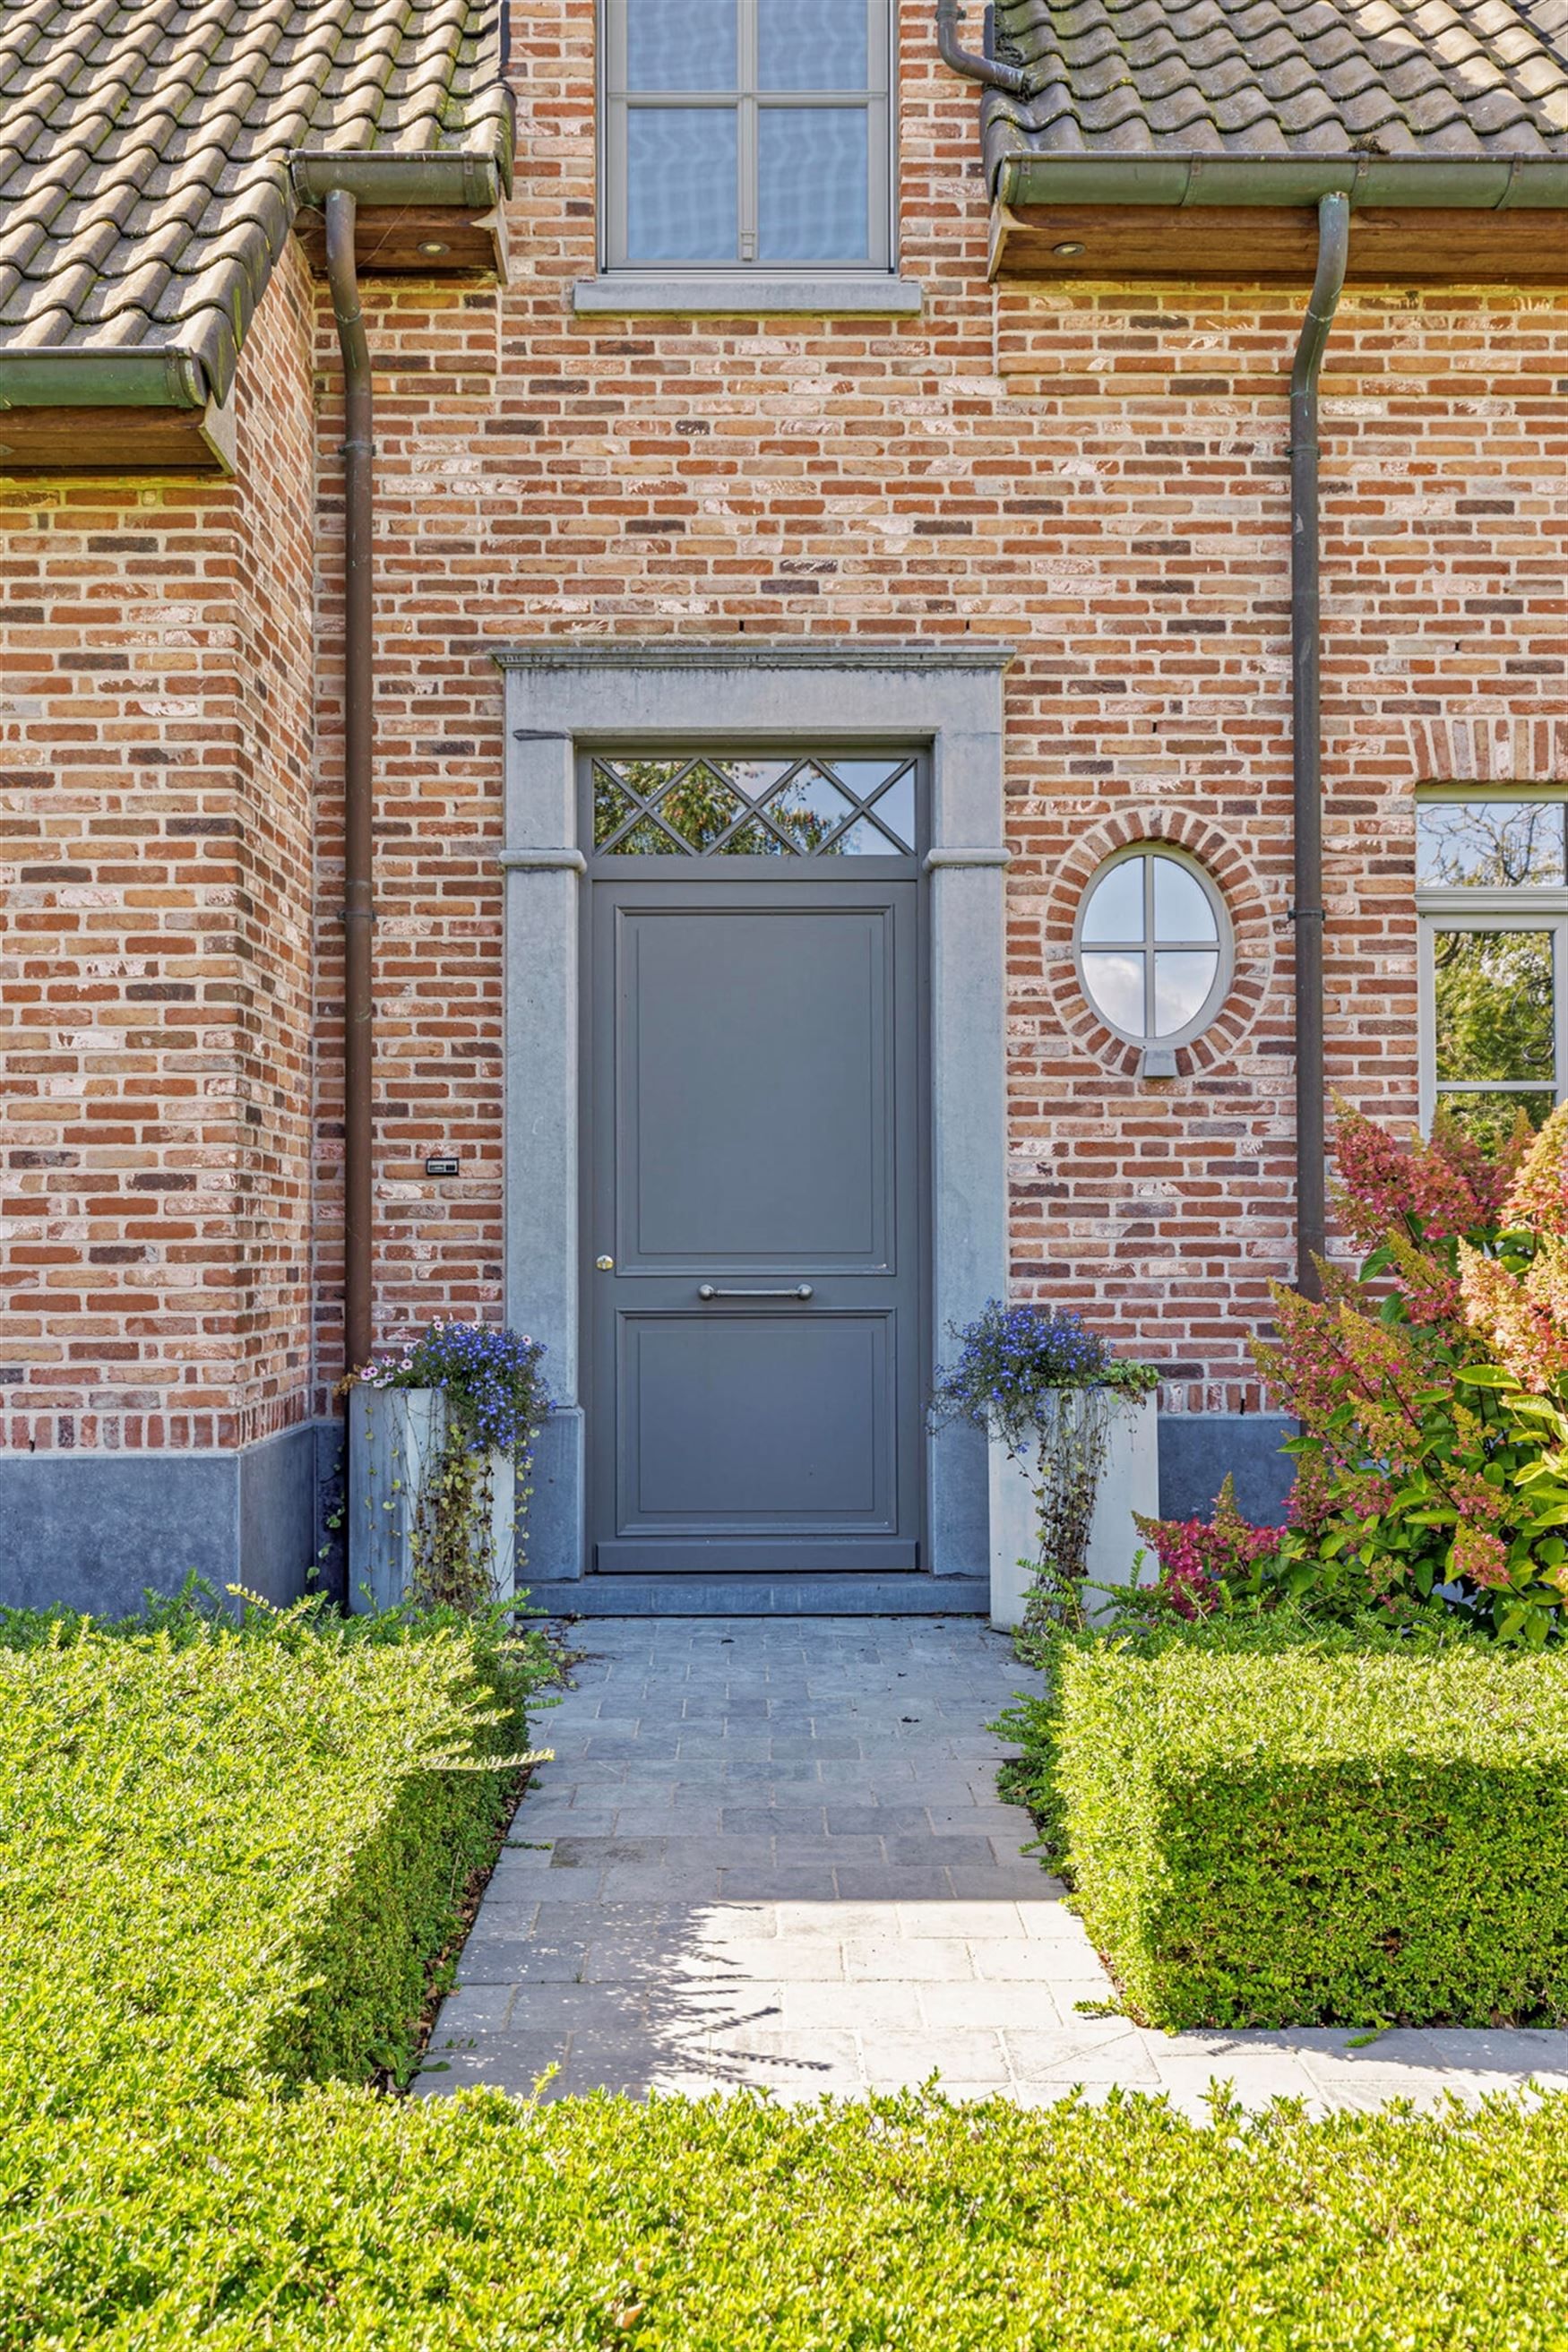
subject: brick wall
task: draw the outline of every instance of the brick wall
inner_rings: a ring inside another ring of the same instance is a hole
[[[377,290],[380,470],[378,1329],[385,1336],[437,1311],[500,1311],[500,688],[485,648],[517,637],[830,631],[1005,637],[1019,648],[1008,682],[1015,1284],[1076,1306],[1173,1367],[1166,1402],[1199,1411],[1257,1405],[1245,1335],[1268,1317],[1268,1281],[1292,1269],[1287,378],[1306,289],[988,288],[974,89],[944,74],[918,14],[904,33],[902,265],[928,291],[921,320],[574,320],[569,289],[595,268],[591,12],[557,4],[514,19],[521,151],[507,294]],[[1347,296],[1325,375],[1324,514],[1329,1036],[1333,1084],[1401,1118],[1415,1112],[1412,786],[1450,773],[1566,774],[1560,543],[1568,508],[1564,306],[1504,292],[1373,290]],[[1079,996],[1068,950],[1077,893],[1100,855],[1148,830],[1185,841],[1222,880],[1237,930],[1237,982],[1224,1016],[1169,1083],[1143,1084]],[[432,1183],[421,1171],[431,1148],[459,1150],[463,1178]],[[323,1362],[336,1349],[336,1271],[321,1294]]]
[[[8,1448],[138,1448],[233,1445],[303,1416],[309,1406],[310,1034],[312,426],[309,367],[311,293],[301,264],[289,255],[268,292],[238,383],[238,485],[80,478],[0,485],[0,561],[5,623],[0,657],[0,1082],[5,1089],[0,1228],[0,1429]]]
[[[1019,650],[1008,679],[1015,1283],[1071,1304],[1171,1365],[1170,1403],[1210,1411],[1258,1402],[1243,1344],[1292,1261],[1286,383],[1305,289],[988,288],[974,91],[935,62],[924,12],[905,12],[903,266],[928,291],[920,320],[574,320],[569,289],[595,268],[592,11],[565,0],[512,12],[521,142],[510,289],[371,286],[367,312],[377,372],[377,1328],[383,1339],[441,1311],[499,1316],[501,1299],[501,685],[488,649],[516,637],[832,632],[1008,638]],[[61,485],[0,492],[0,553],[13,622],[0,686],[9,896],[4,965],[11,1077],[0,1316],[11,1443],[184,1444],[250,1435],[304,1409],[310,1210],[305,1160],[308,772],[315,783],[314,1405],[326,1409],[341,1351],[341,393],[330,310],[291,260],[263,301],[242,373],[242,487]],[[1347,296],[1324,376],[1325,688],[1330,1068],[1352,1097],[1404,1118],[1415,1108],[1412,793],[1426,778],[1566,774],[1561,548],[1568,502],[1564,306],[1504,291],[1386,289]],[[1223,1018],[1169,1083],[1143,1084],[1079,998],[1068,953],[1075,898],[1100,855],[1150,829],[1183,840],[1214,866],[1237,926],[1237,983]],[[312,522],[305,309],[313,306],[319,507]],[[319,692],[309,718],[311,529]],[[461,1155],[458,1181],[424,1176],[433,1149]]]

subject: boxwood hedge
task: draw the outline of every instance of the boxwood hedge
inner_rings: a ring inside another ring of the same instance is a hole
[[[429,1962],[457,1924],[457,1899],[471,1870],[489,1859],[517,1771],[500,1761],[522,1743],[521,1701],[531,1673],[495,1641],[478,1645],[454,1628],[416,1640],[329,1640],[285,1622],[272,1631],[187,1626],[125,1638],[61,1623],[24,1647],[0,1645],[0,2095],[57,2114],[108,2100],[122,2112],[270,2083],[403,2070],[412,2057]]]
[[[36,2137],[0,2147],[0,2343],[5,2352],[114,2347],[142,2352],[331,2347],[333,2352],[584,2352],[624,2344],[654,2352],[1027,2352],[1179,2347],[1208,2352],[1352,2352],[1369,2347],[1560,2352],[1568,2325],[1568,2105],[1498,2109],[1475,2119],[1348,2116],[1314,2125],[1289,2115],[1204,2129],[1150,2101],[1043,2111],[907,2100],[800,2109],[753,2100],[574,2100],[536,2108],[492,2094],[405,2103],[309,2088],[286,2104],[256,2097],[121,2131],[100,2116],[68,2154]]]
[[[645,2352],[978,2352],[1042,2347],[1494,2347],[1532,2352],[1568,2342],[1568,2103],[1498,2104],[1480,2115],[1241,2118],[1222,2104],[1207,2129],[1143,2099],[1039,2112],[922,2098],[791,2108],[756,2099],[513,2102],[493,2093],[407,2101],[363,2086],[367,2074],[406,2065],[426,1962],[448,1930],[465,1867],[493,1846],[510,1778],[500,1763],[539,1664],[457,1631],[342,1639],[192,1629],[186,1622],[124,1640],[55,1624],[0,1632],[0,2352],[326,2347],[339,2352],[645,2347]]]
[[[1051,1658],[1051,1696],[1011,1718],[1026,1748],[1014,1782],[1031,1800],[1134,2015],[1164,2027],[1336,2022],[1561,2022],[1568,2019],[1568,1658],[1500,1653],[1474,1641],[1424,1655],[1355,1642],[1258,1638],[1203,1643],[1062,1640]]]

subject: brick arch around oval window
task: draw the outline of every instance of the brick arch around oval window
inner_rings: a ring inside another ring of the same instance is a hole
[[[1142,1053],[1110,1031],[1085,996],[1073,950],[1074,929],[1086,887],[1102,865],[1118,851],[1141,845],[1166,845],[1181,850],[1205,868],[1223,898],[1233,937],[1234,959],[1231,982],[1220,1009],[1200,1035],[1175,1050],[1179,1076],[1199,1076],[1232,1061],[1268,999],[1273,979],[1278,923],[1255,867],[1233,840],[1211,822],[1187,810],[1135,804],[1119,811],[1079,837],[1045,884],[1040,912],[1046,982],[1069,1043],[1110,1070],[1135,1077]]]

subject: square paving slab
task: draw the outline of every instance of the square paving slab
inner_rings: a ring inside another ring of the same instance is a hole
[[[1159,2092],[1197,2114],[1211,2082],[1228,2082],[1249,2108],[1291,2094],[1318,2112],[1523,2085],[1568,2087],[1568,2032],[1394,2032],[1356,2051],[1349,2029],[1162,2034],[1095,2011],[1115,1990],[1060,1886],[1026,1852],[1033,1824],[995,1793],[1005,1747],[986,1727],[1034,1677],[983,1622],[957,1620],[597,1620],[572,1630],[584,1656],[561,1705],[539,1716],[533,1737],[555,1757],[536,1773],[479,1910],[416,2087],[432,2095],[482,2083],[528,2095],[552,2067],[541,2095],[763,2087],[790,2099],[898,2089],[938,2076],[950,2095],[1006,2095],[1030,2103],[1121,2086]]]

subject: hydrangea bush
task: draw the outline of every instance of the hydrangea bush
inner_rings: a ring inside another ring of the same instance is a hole
[[[494,1538],[494,1456],[510,1456],[516,1473],[513,1526],[514,1580],[521,1563],[521,1523],[529,1492],[526,1480],[532,1434],[550,1409],[541,1376],[543,1344],[508,1329],[445,1320],[435,1323],[396,1352],[375,1360],[359,1373],[356,1384],[371,1390],[436,1390],[446,1401],[445,1428],[441,1447],[425,1466],[412,1519],[409,1599],[418,1606],[481,1609],[495,1600],[499,1582]]]
[[[1440,1112],[1429,1137],[1403,1143],[1361,1115],[1341,1108],[1335,1140],[1339,1217],[1364,1255],[1357,1274],[1324,1265],[1321,1300],[1277,1288],[1277,1337],[1254,1350],[1272,1393],[1299,1421],[1296,1482],[1284,1530],[1253,1531],[1228,1503],[1209,1529],[1163,1522],[1146,1528],[1162,1563],[1161,1596],[1179,1611],[1261,1602],[1289,1593],[1322,1616],[1347,1621],[1371,1604],[1395,1621],[1436,1608],[1497,1639],[1535,1646],[1562,1635],[1568,1612],[1568,1104],[1532,1137],[1524,1122],[1493,1156]]]

